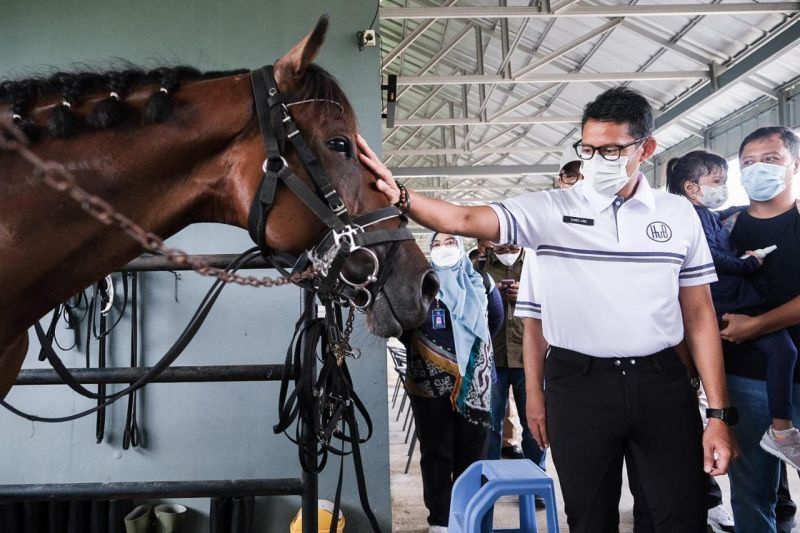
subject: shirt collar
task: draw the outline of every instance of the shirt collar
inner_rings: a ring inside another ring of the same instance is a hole
[[[583,180],[574,187],[579,187],[586,200],[590,203],[594,210],[599,213],[611,206],[617,196],[608,197],[597,192],[588,182],[588,180]],[[637,178],[638,185],[634,194],[627,202],[636,202],[646,207],[648,211],[655,211],[655,197],[647,179],[643,173],[639,172]]]

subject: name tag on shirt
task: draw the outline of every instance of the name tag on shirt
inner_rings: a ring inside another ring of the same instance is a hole
[[[589,226],[594,226],[594,220],[589,218],[578,217],[565,215],[562,220],[565,223],[575,224]]]

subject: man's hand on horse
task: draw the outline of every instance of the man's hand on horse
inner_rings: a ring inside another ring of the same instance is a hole
[[[376,176],[376,186],[381,193],[383,193],[391,204],[395,204],[400,201],[400,191],[395,181],[391,172],[369,146],[364,138],[358,134],[357,141],[359,152],[359,156],[362,164]]]

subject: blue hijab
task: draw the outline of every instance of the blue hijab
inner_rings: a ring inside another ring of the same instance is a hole
[[[465,252],[462,237],[455,236],[460,252],[459,261],[450,268],[442,268],[433,263],[431,264],[439,279],[440,285],[437,296],[447,307],[450,313],[455,347],[455,353],[460,375],[465,374],[477,338],[487,344],[490,339],[487,316],[488,299],[481,275],[475,271]],[[432,243],[438,233],[434,233],[431,239]]]

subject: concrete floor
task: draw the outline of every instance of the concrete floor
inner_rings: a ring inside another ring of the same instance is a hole
[[[426,520],[427,512],[423,502],[418,448],[415,450],[408,473],[404,473],[409,445],[405,443],[406,433],[402,428],[406,415],[405,410],[397,422],[399,399],[395,408],[391,408],[391,399],[396,375],[390,363],[388,396],[390,420],[390,454],[393,531],[397,533],[426,533],[428,525]],[[517,503],[513,498],[503,499],[495,506],[494,521],[495,528],[519,528]],[[633,529],[632,508],[634,503],[627,485],[627,476],[623,474],[623,486],[620,504],[620,533],[632,533]],[[562,532],[568,531],[558,479],[555,469],[548,457],[547,471],[553,478],[555,484],[560,527]],[[722,490],[725,504],[729,511],[729,485],[727,476],[717,478]],[[790,474],[790,489],[794,495],[800,494],[800,480],[797,475]],[[537,514],[539,531],[546,531],[544,512],[540,510]],[[800,525],[792,531],[800,533]]]

